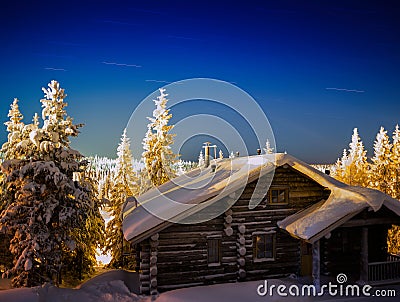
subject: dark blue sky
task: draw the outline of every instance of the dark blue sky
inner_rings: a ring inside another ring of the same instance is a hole
[[[148,95],[167,82],[199,77],[214,78],[234,83],[255,98],[267,115],[274,131],[278,151],[285,151],[308,162],[333,162],[347,145],[354,127],[358,127],[365,145],[370,149],[379,127],[383,125],[391,132],[400,119],[400,7],[396,1],[241,1],[221,1],[217,3],[202,1],[99,1],[14,1],[0,6],[0,120],[6,122],[9,105],[14,97],[18,97],[27,123],[40,108],[41,88],[53,79],[58,80],[67,92],[68,111],[77,123],[86,123],[79,138],[74,141],[74,146],[86,155],[95,154],[113,156],[122,131],[135,107]],[[1,142],[6,139],[5,126],[0,132]],[[183,154],[187,159],[193,155]]]

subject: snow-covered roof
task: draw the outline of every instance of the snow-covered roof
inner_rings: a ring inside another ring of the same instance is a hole
[[[278,222],[279,227],[286,230],[294,237],[303,239],[311,243],[315,242],[365,209],[377,211],[384,205],[400,217],[400,201],[393,198],[377,190],[361,187],[347,185],[331,177],[292,157],[283,160],[285,163],[289,164],[292,168],[309,177],[318,183],[331,191],[327,200],[323,200]]]
[[[210,167],[206,169],[195,169],[139,196],[137,200],[139,207],[135,207],[135,203],[129,201],[124,211],[123,230],[125,238],[133,242],[138,242],[167,227],[174,222],[191,223],[187,219],[203,209],[212,208],[226,200],[232,193],[245,186],[245,184],[258,178],[279,166],[288,165],[331,191],[327,201],[322,201],[279,222],[278,226],[298,238],[313,242],[325,235],[330,231],[348,220],[366,208],[376,211],[384,205],[400,216],[400,202],[379,191],[366,188],[356,187],[347,185],[315,169],[309,165],[287,154],[278,153],[219,160],[215,161],[216,171],[212,172]],[[252,208],[256,205],[250,203],[248,208]]]
[[[128,201],[123,212],[123,230],[125,238],[135,243],[166,227],[174,222],[187,223],[192,223],[189,218],[199,213],[203,210],[221,211],[224,212],[224,209],[218,206],[223,202],[217,203],[220,201],[239,189],[244,188],[247,183],[256,179],[275,168],[274,161],[276,156],[270,155],[262,156],[239,157],[231,159],[225,159],[213,161],[209,167],[204,169],[197,168],[174,179],[158,187],[152,189],[137,197],[138,208],[134,205],[137,203]],[[216,167],[215,172],[211,171],[214,164]]]

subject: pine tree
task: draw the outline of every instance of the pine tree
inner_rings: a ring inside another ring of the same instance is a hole
[[[186,170],[185,168],[185,164],[183,160],[181,158],[177,163],[176,175],[179,176],[185,174]]]
[[[396,125],[392,138],[393,146],[392,146],[390,170],[391,170],[392,180],[390,189],[392,197],[397,198],[395,199],[400,199],[400,130],[398,125]],[[392,228],[388,230],[388,252],[394,254],[400,254],[400,226],[396,225],[392,225]]]
[[[359,136],[357,128],[354,128],[352,137],[351,141],[349,145],[349,150],[344,149],[343,153],[342,158],[337,160],[334,171],[333,176],[339,180],[348,184],[352,185],[363,186],[367,186],[368,182],[368,164],[366,154],[367,152],[364,148],[364,146]]]
[[[149,180],[152,186],[158,186],[166,182],[176,176],[173,165],[176,161],[177,155],[172,152],[171,147],[174,135],[168,132],[174,127],[168,124],[172,116],[167,108],[167,94],[165,93],[165,89],[159,88],[160,95],[155,101],[156,108],[153,112],[153,117],[149,118],[150,122],[148,126],[148,130],[142,144],[143,144],[144,151],[142,154],[143,160],[145,164],[144,174],[144,178]]]
[[[10,250],[15,260],[4,275],[13,277],[12,286],[33,286],[48,281],[59,281],[60,272],[70,260],[75,262],[80,259],[79,269],[83,270],[93,265],[92,259],[99,240],[104,237],[104,222],[100,215],[93,189],[88,183],[73,181],[73,174],[83,171],[86,164],[80,153],[70,147],[69,137],[78,135],[79,125],[74,125],[64,109],[67,104],[63,101],[66,96],[57,81],[52,81],[47,89],[43,89],[46,97],[41,100],[43,125],[40,129],[36,114],[33,123],[22,127],[17,122],[17,107],[12,104],[13,113],[7,126],[9,132],[8,141],[2,146],[2,152],[8,156],[1,166],[4,177],[0,198],[4,206],[0,214],[0,231],[10,236]]]
[[[391,190],[393,198],[400,199],[400,130],[398,125],[396,125],[392,138],[393,144],[392,148],[391,161],[392,184]]]
[[[5,122],[6,127],[8,134],[8,140],[3,145],[2,151],[4,159],[8,159],[13,158],[19,155],[19,147],[23,138],[25,124],[22,122],[23,116],[20,111],[18,103],[19,101],[16,97],[14,100],[10,107],[11,107],[8,114],[9,121]]]
[[[344,149],[342,155],[343,156],[339,159],[337,161],[335,165],[335,170],[334,177],[339,180],[346,183],[348,182],[348,180],[346,172],[346,168],[348,164],[348,162],[347,149]]]
[[[115,176],[112,181],[113,187],[110,193],[109,204],[109,209],[112,219],[108,222],[107,227],[106,251],[111,253],[111,260],[109,264],[110,267],[119,268],[124,266],[123,252],[124,246],[128,251],[131,245],[124,239],[122,229],[122,207],[128,197],[138,195],[137,180],[132,164],[133,160],[130,148],[130,141],[126,134],[126,129],[124,129],[121,139],[121,141],[117,149],[117,156],[118,154]]]
[[[8,116],[10,120],[4,124],[7,126],[7,130],[9,133],[13,133],[16,131],[22,131],[22,129],[24,125],[22,121],[23,117],[19,109],[19,105],[18,104],[19,100],[15,97],[14,100],[10,107],[12,108],[9,111]]]
[[[203,167],[205,163],[205,161],[204,156],[202,151],[201,149],[198,159],[198,167]]]
[[[390,165],[391,149],[392,147],[389,141],[389,138],[385,129],[381,127],[379,132],[376,137],[374,145],[374,155],[372,159],[372,163],[370,173],[370,182],[369,180],[370,187],[377,189],[385,193],[390,194],[390,189],[392,182],[391,172]]]
[[[359,136],[357,128],[354,128],[352,138],[352,140],[349,145],[349,154],[347,163],[345,169],[347,183],[351,185],[366,186],[368,179],[367,171],[368,167],[367,159],[366,155],[367,151],[364,148],[364,146]]]
[[[265,148],[263,148],[265,153],[267,154],[271,154],[275,153],[272,151],[275,150],[271,147],[269,139],[267,139],[266,142]]]
[[[341,180],[343,176],[342,163],[340,158],[338,158],[334,165],[333,169],[332,170],[332,177],[337,178],[335,179]]]

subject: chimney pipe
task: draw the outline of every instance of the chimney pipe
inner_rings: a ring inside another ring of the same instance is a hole
[[[261,149],[257,149],[257,155],[261,155]]]
[[[205,168],[207,168],[210,164],[210,156],[209,154],[210,142],[205,142],[203,148],[205,148]]]

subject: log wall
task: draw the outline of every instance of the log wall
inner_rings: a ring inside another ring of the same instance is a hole
[[[329,196],[329,192],[312,180],[287,166],[276,169],[271,188],[287,188],[289,199],[287,204],[271,205],[266,197],[256,208],[250,210],[248,206],[257,181],[248,184],[235,204],[228,211],[209,221],[191,225],[179,224],[173,225],[159,232],[157,236],[156,251],[154,247],[155,236],[140,243],[140,276],[142,284],[142,292],[146,293],[190,286],[228,282],[259,280],[270,277],[281,277],[293,273],[298,273],[300,268],[300,254],[299,241],[278,229],[277,222],[298,211]],[[275,259],[266,261],[253,261],[253,232],[264,232],[275,233]],[[221,260],[219,264],[209,264],[207,257],[207,240],[211,238],[218,238],[221,242]],[[228,198],[235,198],[234,194]]]

